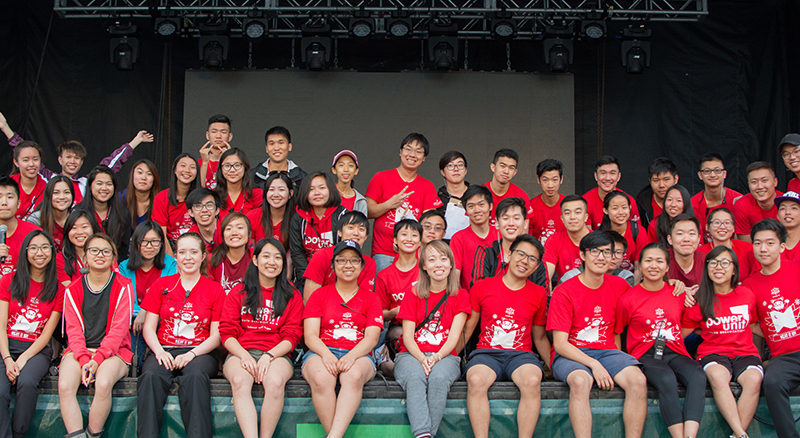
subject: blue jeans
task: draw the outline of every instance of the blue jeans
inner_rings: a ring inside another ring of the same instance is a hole
[[[393,256],[382,254],[373,254],[373,258],[376,263],[376,273],[390,266],[393,262],[395,257]]]

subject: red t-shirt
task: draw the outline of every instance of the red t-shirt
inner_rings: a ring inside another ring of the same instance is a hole
[[[800,192],[800,180],[796,176],[789,181],[788,185],[787,190],[790,191]]]
[[[497,225],[495,213],[496,208],[500,201],[509,198],[516,197],[520,198],[528,204],[527,206],[526,217],[530,219],[533,217],[533,211],[529,203],[529,198],[526,192],[518,186],[509,182],[509,186],[505,194],[501,195],[497,195],[492,189],[491,184],[491,180],[483,185],[488,188],[492,194],[493,202],[492,208],[490,212],[491,218],[491,226],[496,227]]]
[[[219,164],[218,159],[217,161],[209,160],[205,177],[205,187],[211,190],[215,189],[217,185],[216,174]],[[203,163],[203,159],[199,159],[199,164],[202,168]]]
[[[533,342],[532,338],[534,325],[545,326],[547,322],[547,294],[544,288],[526,280],[525,286],[518,290],[512,290],[502,281],[503,277],[490,277],[476,283],[470,292],[470,299],[472,311],[480,313],[480,331],[477,349],[493,349],[523,351],[533,351]]]
[[[209,257],[212,252],[223,240],[219,226],[220,222],[218,221],[214,232],[214,236],[212,241],[207,241],[200,232],[198,224],[194,224],[185,232],[192,232],[196,233],[201,236],[206,245],[207,249],[207,256]]]
[[[414,333],[414,340],[423,353],[436,353],[441,349],[449,337],[454,318],[461,313],[471,314],[469,293],[464,289],[459,289],[456,296],[449,296],[446,302],[438,309],[429,322]],[[411,292],[403,300],[397,319],[412,321],[417,325],[425,320],[428,315],[436,306],[446,292],[442,291],[438,293],[431,293],[427,299],[420,298]],[[409,352],[400,338],[400,352]],[[449,354],[457,355],[455,348]],[[461,333],[453,333],[457,338]]]
[[[411,289],[417,282],[419,275],[419,269],[415,266],[407,272],[401,271],[394,263],[378,273],[375,291],[379,298],[383,309],[390,310],[400,306],[404,298],[407,293],[412,294]]]
[[[7,338],[28,342],[34,342],[42,333],[43,329],[53,312],[61,312],[63,308],[64,296],[64,286],[59,283],[55,298],[49,302],[39,301],[38,296],[44,287],[43,283],[31,281],[27,300],[24,304],[12,299],[11,294],[11,284],[13,276],[9,275],[0,278],[0,301],[5,301],[9,304],[7,319]]]
[[[224,301],[219,328],[223,346],[227,339],[232,338],[236,339],[243,348],[248,349],[270,350],[282,341],[287,340],[291,343],[293,349],[297,346],[303,334],[303,301],[299,292],[295,291],[280,317],[273,318],[273,288],[262,288],[262,300],[257,319],[253,319],[252,313],[242,305],[246,295],[243,289],[243,285],[239,285],[228,294]]]
[[[186,207],[185,202],[179,202],[174,206],[169,203],[168,194],[168,188],[158,193],[154,198],[153,207],[151,218],[161,226],[166,227],[168,240],[175,241],[181,235],[187,233],[194,223],[189,211]]]
[[[53,235],[52,235],[54,243],[55,251],[56,253],[60,253],[63,247],[64,232],[63,227],[56,222],[54,222],[53,227]]]
[[[655,345],[655,339],[659,336],[666,338],[666,346],[671,350],[679,354],[689,356],[682,339],[681,332],[681,319],[685,309],[683,296],[673,296],[673,287],[666,284],[659,291],[650,291],[639,285],[632,288],[622,295],[617,305],[615,333],[621,334],[626,326],[628,327],[627,338],[627,349],[630,354],[638,359],[646,352]]]
[[[334,284],[336,280],[335,273],[332,267],[333,255],[333,247],[328,247],[320,250],[312,256],[304,273],[303,277],[323,286],[327,285]],[[375,290],[376,274],[377,270],[375,260],[368,256],[364,256],[364,266],[357,280],[360,287],[372,292]]]
[[[700,328],[703,341],[698,348],[697,358],[700,359],[709,354],[716,353],[732,358],[751,355],[760,356],[753,342],[753,335],[750,325],[757,321],[756,302],[753,292],[747,287],[739,286],[726,295],[716,295],[714,310],[715,319],[703,319],[699,308],[697,304],[685,310],[681,323],[684,328]]]
[[[453,235],[450,243],[450,247],[454,256],[455,268],[460,270],[460,282],[462,287],[467,288],[471,287],[473,282],[474,274],[473,270],[478,265],[477,274],[482,274],[483,270],[483,257],[484,251],[479,250],[479,248],[489,248],[499,237],[499,231],[494,227],[490,227],[488,234],[485,238],[481,238],[473,231],[471,227],[467,227]]]
[[[342,200],[341,205],[347,209],[349,211],[354,211],[354,206],[356,198],[356,197],[355,193],[353,196],[349,198],[347,197],[341,196]]]
[[[304,319],[313,318],[320,318],[320,338],[327,347],[351,350],[363,339],[365,328],[374,326],[382,330],[384,326],[380,302],[375,294],[362,288],[346,303],[341,297],[334,284],[322,287],[313,293],[306,304],[303,315]]]
[[[700,284],[705,266],[705,254],[699,251],[695,251],[693,258],[693,265],[691,271],[687,273],[676,262],[673,250],[669,248],[670,262],[668,275],[670,279],[674,279],[682,281],[688,288]]]
[[[790,249],[787,247],[781,255],[782,260],[795,261],[800,261],[800,244],[796,244],[794,248]]]
[[[656,201],[654,196],[651,196],[651,206],[653,213],[651,221],[656,221],[656,220],[660,215],[663,209],[663,207],[659,205]]]
[[[565,229],[564,225],[561,219],[560,203],[566,196],[559,194],[558,202],[552,207],[546,205],[542,198],[542,194],[531,199],[529,205],[529,210],[533,212],[533,216],[529,222],[529,233],[540,241],[544,246],[549,236]]]
[[[230,195],[227,195],[226,200],[226,208],[220,210],[219,217],[220,222],[228,214],[232,212],[238,212],[246,215],[250,212],[256,210],[260,210],[263,199],[263,193],[261,188],[254,188],[252,195],[248,197],[244,191],[241,192],[235,201],[231,199]]]
[[[147,292],[157,279],[161,277],[161,270],[153,267],[147,272],[140,268],[135,271],[136,287],[135,291],[137,302],[140,306]]]
[[[245,274],[252,261],[252,255],[248,249],[243,257],[236,263],[232,263],[228,256],[224,256],[221,264],[215,267],[209,266],[208,273],[212,279],[221,285],[226,295],[230,293],[236,286],[243,283]]]
[[[297,214],[305,220],[305,226],[302,226],[300,232],[302,233],[303,249],[309,261],[315,253],[324,248],[333,247],[334,243],[334,237],[332,216],[336,211],[338,207],[331,207],[326,210],[321,218],[317,217],[313,211],[308,212],[296,207]]]
[[[559,279],[567,272],[582,265],[580,254],[579,246],[573,243],[566,230],[554,234],[547,239],[543,258],[543,262],[555,265],[556,277]]]
[[[79,257],[76,260],[75,273],[70,277],[66,272],[65,265],[65,261],[61,252],[56,254],[57,274],[59,283],[67,282],[68,284],[74,282],[82,276],[80,270],[86,266],[84,264]]]
[[[37,174],[36,179],[36,185],[30,193],[25,193],[24,189],[20,185],[19,189],[19,206],[16,213],[16,218],[19,220],[26,220],[30,214],[34,212],[43,199],[45,187],[46,187],[47,183],[41,175]],[[20,184],[21,175],[19,174],[15,174],[10,177],[19,184]]]
[[[141,305],[142,309],[159,315],[160,319],[157,333],[159,342],[163,346],[186,347],[196,347],[210,337],[210,327],[212,322],[220,321],[220,317],[225,294],[220,284],[202,275],[199,281],[188,295],[181,283],[179,273],[171,276],[161,277],[155,281],[146,295]]]
[[[638,262],[641,250],[649,243],[648,239],[641,227],[641,223],[637,223],[638,233],[634,241],[631,222],[630,221],[623,236],[627,242],[627,249],[619,268],[628,270],[632,272],[634,271],[634,262]]]
[[[704,197],[704,191],[702,191],[692,197],[691,202],[694,214],[701,223],[701,228],[703,231],[703,237],[705,242],[711,242],[711,237],[707,230],[707,220],[710,213],[716,209],[724,207],[733,212],[734,201],[738,198],[742,196],[742,194],[736,191],[726,187],[722,204],[712,207],[708,207],[707,203]]]
[[[605,274],[603,283],[598,289],[591,289],[583,284],[579,276],[566,281],[556,288],[551,299],[547,321],[547,331],[555,330],[569,333],[569,342],[579,348],[585,348],[607,350],[616,349],[615,340],[615,320],[619,298],[624,293],[630,288],[626,280],[616,276]]]
[[[743,285],[755,293],[756,310],[763,334],[773,356],[800,351],[800,267],[799,263],[782,260],[780,269],[771,275],[766,276],[759,272],[753,273]]]
[[[587,206],[591,228],[594,230],[598,230],[604,215],[603,208],[604,200],[600,198],[597,186],[582,196],[587,201],[588,207]],[[640,218],[638,208],[635,199],[620,189],[615,189],[621,191],[627,195],[631,203],[630,214],[630,221],[639,222]]]
[[[658,220],[654,219],[648,224],[647,233],[648,242],[658,242],[657,227]]]
[[[739,262],[739,281],[742,282],[746,279],[753,273],[761,270],[761,265],[755,258],[752,244],[744,241],[733,239],[732,244],[734,253],[736,254]],[[707,254],[714,248],[713,243],[708,243],[698,247],[697,252],[705,255]]]
[[[41,229],[39,227],[30,223],[17,219],[17,226],[12,235],[7,235],[5,244],[9,247],[9,252],[4,262],[0,263],[0,275],[4,276],[16,270],[18,261],[24,240],[31,231],[37,230]]]
[[[260,207],[251,211],[246,215],[250,221],[252,230],[253,242],[257,242],[267,237],[273,237],[279,240],[283,245],[284,240],[281,234],[280,229],[282,222],[272,223],[273,233],[271,236],[267,236],[261,222],[263,214],[262,210]]]
[[[412,182],[405,182],[400,176],[397,169],[391,169],[379,172],[370,180],[365,196],[380,204],[402,191],[404,187],[408,186],[406,193],[413,192],[400,207],[388,211],[374,220],[374,229],[372,255],[381,254],[393,256],[396,254],[392,245],[394,224],[403,219],[411,219],[418,220],[424,211],[441,207],[442,203],[438,196],[433,183],[418,174]]]
[[[737,200],[733,206],[733,212],[735,220],[735,230],[736,234],[749,235],[753,225],[762,220],[768,218],[777,219],[777,207],[773,204],[769,210],[763,210],[752,195],[748,193]],[[782,192],[776,190],[776,196],[781,196]]]

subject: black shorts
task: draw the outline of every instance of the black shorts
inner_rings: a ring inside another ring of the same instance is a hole
[[[527,364],[531,364],[536,366],[542,370],[542,376],[544,376],[543,364],[538,355],[529,351],[518,351],[487,349],[480,349],[472,352],[469,357],[469,361],[467,365],[467,372],[473,365],[485,365],[495,372],[497,381],[510,381],[514,371],[521,366]]]
[[[733,381],[737,380],[742,373],[748,369],[755,369],[759,371],[763,379],[764,373],[761,359],[755,355],[742,356],[731,358],[727,356],[715,353],[711,353],[698,360],[704,372],[709,365],[716,364],[723,366],[728,370],[732,377]]]

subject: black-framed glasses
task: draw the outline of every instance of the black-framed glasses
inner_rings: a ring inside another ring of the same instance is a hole
[[[600,255],[601,253],[604,257],[608,258],[612,256],[613,252],[611,249],[606,249],[592,248],[587,251],[591,254],[592,257],[596,257]]]
[[[277,174],[278,175],[287,175],[288,177],[288,172],[284,170],[272,170],[274,171],[269,171],[267,174],[268,177],[270,177]]]
[[[240,162],[235,162],[237,163],[226,163],[220,166],[224,172],[226,172],[230,171],[232,169],[238,170],[242,169],[244,163]]]
[[[523,259],[528,259],[528,260],[531,264],[535,264],[539,262],[539,258],[533,255],[529,255],[523,251],[521,250],[515,250],[514,253],[518,258]]]
[[[714,269],[718,266],[720,266],[724,269],[728,269],[732,264],[732,260],[726,259],[716,260],[718,259],[712,259],[707,262],[707,264],[710,269]]]
[[[216,208],[216,204],[210,201],[203,204],[201,203],[193,204],[192,206],[193,210],[197,211],[201,211],[205,209],[205,210],[212,211]]]
[[[451,171],[456,170],[456,169],[461,170],[465,168],[466,167],[465,163],[461,162],[457,162],[459,163],[450,163],[446,165],[446,168]]]
[[[48,244],[49,245],[41,245],[37,246],[35,245],[27,246],[26,248],[27,252],[31,254],[35,254],[41,251],[42,253],[47,254],[51,252],[53,246]]]
[[[790,151],[786,151],[781,154],[782,159],[785,160],[789,159],[790,155],[796,158],[800,158],[800,146],[799,146],[794,148],[794,149]]]
[[[105,248],[101,249],[96,247],[91,247],[86,249],[87,254],[88,254],[95,257],[101,254],[106,257],[111,257],[109,256],[113,255],[113,250],[109,248]]]
[[[701,173],[705,176],[710,176],[713,172],[713,174],[718,176],[722,175],[725,170],[724,168],[703,168],[705,169],[701,169]]]
[[[360,265],[361,261],[360,259],[352,259],[338,258],[333,261],[339,266],[344,266],[348,264],[353,265],[351,266],[356,266]]]
[[[152,240],[142,240],[141,242],[141,246],[144,247],[151,247],[156,248],[160,247],[162,243],[160,239],[156,239]]]

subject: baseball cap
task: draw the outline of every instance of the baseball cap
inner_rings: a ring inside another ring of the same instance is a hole
[[[795,146],[800,146],[800,134],[796,133],[789,133],[782,138],[779,144],[778,152],[780,155],[782,147],[786,144],[789,144]]]
[[[332,166],[333,168],[338,160],[338,159],[344,155],[347,155],[351,157],[354,161],[357,167],[359,167],[358,160],[356,154],[350,150],[342,150],[335,155],[333,159]]]
[[[775,198],[774,202],[776,207],[779,207],[781,203],[787,200],[793,201],[800,204],[800,193],[793,191],[789,191],[780,196]]]
[[[333,257],[335,257],[340,253],[345,250],[352,250],[356,251],[363,262],[364,260],[361,249],[360,245],[356,242],[352,240],[344,240],[337,243],[334,248],[333,253]]]

